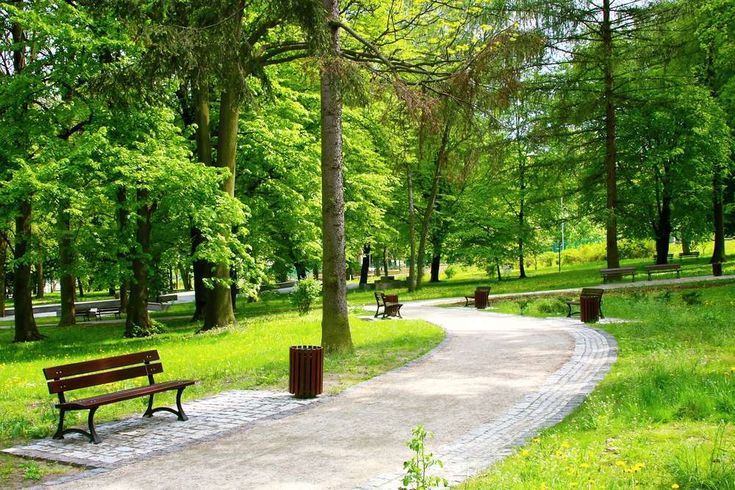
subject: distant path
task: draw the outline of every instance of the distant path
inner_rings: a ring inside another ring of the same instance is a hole
[[[615,342],[607,335],[566,318],[549,320],[481,312],[468,308],[441,308],[433,306],[437,301],[407,303],[403,308],[404,317],[423,319],[446,328],[447,337],[443,344],[420,360],[356,386],[336,396],[326,396],[297,413],[275,420],[263,420],[246,429],[239,429],[219,439],[188,446],[164,456],[144,456],[142,460],[67,484],[69,488],[336,488],[397,488],[402,471],[402,462],[410,457],[405,444],[414,425],[423,424],[437,436],[428,444],[445,463],[445,476],[455,484],[478,472],[504,456],[538,430],[558,422],[582,401],[609,369],[616,356]],[[375,328],[390,328],[391,322],[375,321]],[[186,423],[171,423],[170,429],[185,430]],[[176,441],[175,431],[169,440]]]

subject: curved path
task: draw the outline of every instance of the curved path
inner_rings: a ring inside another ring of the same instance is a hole
[[[484,469],[544,427],[555,424],[577,406],[607,372],[616,355],[615,342],[610,336],[568,319],[545,320],[481,312],[467,308],[439,308],[428,302],[407,303],[403,310],[405,317],[425,319],[446,329],[448,337],[437,349],[415,362],[351,388],[337,396],[326,397],[296,413],[276,420],[267,420],[227,436],[68,483],[72,488],[356,488],[397,488],[402,472],[402,462],[410,457],[405,444],[414,425],[423,424],[436,435],[429,443],[435,455],[445,462],[444,476],[454,484]],[[389,328],[390,323],[375,322],[375,328]]]

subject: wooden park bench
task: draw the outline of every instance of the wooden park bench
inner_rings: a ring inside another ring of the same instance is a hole
[[[397,316],[401,318],[400,310],[403,304],[396,302],[386,301],[386,295],[382,292],[374,292],[375,297],[377,305],[376,314],[375,312],[374,319],[380,314],[381,307],[383,309],[382,318],[385,318],[389,316]]]
[[[684,253],[683,252],[678,254],[680,261],[680,262],[685,258],[698,258],[700,254],[700,252],[696,251],[692,252]]]
[[[90,321],[92,316],[96,316],[96,309],[89,307],[85,307],[75,306],[75,316],[79,317],[83,317],[85,321]]]
[[[651,281],[651,275],[656,273],[660,273],[675,272],[677,277],[680,278],[680,274],[681,264],[658,264],[654,265],[648,265],[644,267],[648,275],[648,280]]]
[[[632,275],[632,282],[636,281],[635,280],[635,276],[637,272],[635,267],[620,267],[618,268],[612,268],[600,269],[600,273],[603,279],[603,283],[607,283],[608,279],[617,279],[627,275]]]
[[[605,318],[602,312],[602,296],[605,290],[598,288],[583,288],[580,294],[580,300],[572,300],[566,301],[568,308],[568,313],[567,317],[571,317],[576,314],[580,314],[580,311],[573,311],[572,307],[575,306],[580,307],[582,298],[599,298],[600,304],[600,317]]]
[[[43,369],[50,394],[57,394],[59,401],[56,406],[60,411],[58,427],[53,439],[63,439],[66,433],[78,433],[86,436],[97,445],[101,440],[95,431],[94,420],[95,412],[100,406],[135,398],[148,396],[148,407],[142,416],[151,417],[156,411],[170,411],[182,421],[188,420],[181,405],[181,394],[186,387],[196,382],[192,380],[178,380],[155,383],[153,375],[163,372],[162,364],[158,362],[160,358],[156,350],[142,352],[57,366]],[[97,386],[140,377],[147,377],[148,385],[114,391],[110,391],[104,394],[68,401],[65,396],[68,391]],[[64,430],[64,418],[66,411],[89,410],[88,419],[88,431],[74,428]],[[177,389],[176,402],[177,410],[167,407],[153,408],[154,394]]]

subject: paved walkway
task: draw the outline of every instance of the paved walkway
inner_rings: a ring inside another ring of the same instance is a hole
[[[281,395],[260,396],[251,392],[227,392],[200,403],[225,403],[221,397],[238,399],[234,407],[253,396],[264,402],[259,409],[271,411],[259,420],[251,419],[258,410],[234,410],[222,404],[210,416],[196,409],[198,402],[184,403],[191,420],[182,423],[161,415],[145,421],[136,420],[133,430],[128,429],[125,421],[99,428],[113,450],[117,437],[128,437],[127,447],[132,447],[134,455],[122,459],[93,462],[90,456],[86,464],[98,469],[82,473],[85,478],[65,483],[70,488],[317,488],[397,488],[402,474],[402,462],[410,457],[406,444],[412,427],[421,423],[437,435],[428,444],[445,464],[444,476],[455,484],[489,466],[544,427],[555,424],[577,406],[607,372],[616,355],[615,340],[572,319],[545,320],[482,312],[467,308],[437,308],[430,301],[405,304],[405,317],[425,319],[446,329],[447,337],[443,344],[422,359],[351,388],[337,396],[324,396],[306,406],[294,406],[293,401]],[[208,429],[238,426],[226,435],[201,443],[199,418],[218,418]],[[69,441],[36,441],[35,446],[70,447],[76,451],[109,451],[104,440],[101,445],[80,444]],[[176,452],[163,455],[144,453],[146,442],[154,431],[169,441],[170,447],[159,447],[161,438],[149,440],[157,452]],[[391,322],[376,321],[375,328],[390,328]],[[140,430],[137,447],[128,438]],[[16,448],[13,452],[22,453],[28,448]],[[86,459],[79,453],[78,464]],[[282,410],[272,409],[279,402]],[[151,422],[152,429],[142,429]]]

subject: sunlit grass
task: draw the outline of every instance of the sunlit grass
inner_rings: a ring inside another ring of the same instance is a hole
[[[661,288],[657,290],[611,291],[605,293],[603,303],[606,316],[625,319],[630,322],[602,325],[619,341],[619,358],[611,372],[583,405],[562,423],[552,428],[480,477],[459,488],[518,489],[539,488],[673,488],[735,489],[735,329],[735,284],[718,284],[703,288]],[[530,300],[526,312],[546,316],[537,309],[553,299]],[[519,310],[516,300],[497,303],[498,310]]]

